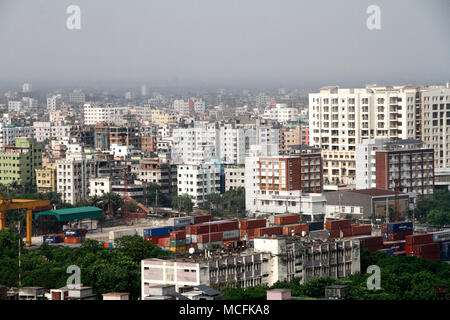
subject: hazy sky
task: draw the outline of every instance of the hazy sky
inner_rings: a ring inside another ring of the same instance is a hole
[[[360,86],[366,83],[406,84],[429,83],[444,83],[450,80],[450,0],[369,0],[163,0],[0,0],[0,87],[14,88],[24,82],[32,82],[35,88],[50,86],[131,86],[146,82],[150,86],[235,86],[252,87],[262,85],[278,87],[317,88],[325,85]],[[66,29],[66,7],[76,3],[81,9],[81,30]],[[370,31],[366,26],[367,7],[374,4],[381,8],[381,30]]]

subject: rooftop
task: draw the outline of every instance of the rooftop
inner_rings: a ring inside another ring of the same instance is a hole
[[[350,192],[362,194],[373,196],[388,196],[395,195],[395,192],[390,190],[378,188],[371,188],[371,189],[351,190],[347,190],[345,191]],[[405,194],[399,192],[399,194]]]

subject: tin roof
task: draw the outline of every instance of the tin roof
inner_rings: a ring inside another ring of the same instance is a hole
[[[347,190],[347,192],[351,192],[355,193],[364,194],[372,196],[378,196],[395,195],[395,192],[390,190],[378,188],[370,188],[372,189],[353,190]],[[399,194],[403,195],[404,193],[399,192]]]
[[[62,222],[75,220],[79,220],[91,218],[100,218],[103,214],[102,209],[95,207],[80,207],[78,208],[61,209],[46,211],[38,212],[34,214],[34,219],[38,219],[39,215],[51,215],[55,216],[58,221]]]

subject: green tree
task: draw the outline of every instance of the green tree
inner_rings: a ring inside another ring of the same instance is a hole
[[[158,201],[157,205],[161,207],[171,206],[170,205],[170,200],[167,194],[162,192],[161,189],[160,185],[153,183],[149,183],[147,186],[146,193],[145,197],[146,197],[145,201],[147,201],[148,205],[151,206],[156,206],[156,196],[158,196]]]
[[[181,194],[183,195],[177,195],[172,197],[172,207],[179,211],[188,213],[192,212],[193,208],[193,203],[192,198],[190,195],[186,194]]]
[[[102,195],[101,198],[100,207],[105,211],[109,211],[111,215],[116,215],[118,211],[118,209],[122,207],[123,203],[123,200],[118,193],[110,192]]]
[[[435,209],[431,210],[427,216],[427,222],[433,225],[442,226],[446,225],[450,225],[450,212],[447,208],[447,210],[440,208],[439,209]]]

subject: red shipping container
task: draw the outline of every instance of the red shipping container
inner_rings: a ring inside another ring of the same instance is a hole
[[[170,232],[170,239],[173,240],[185,239],[186,237],[186,231],[184,230],[180,230],[178,231],[174,231]]]
[[[300,221],[300,216],[297,214],[287,214],[283,215],[276,215],[274,218],[274,224],[278,225],[295,224],[299,223]]]
[[[386,249],[393,249],[394,252],[399,251],[405,251],[405,242],[404,240],[401,240],[397,241],[383,241],[383,248]]]
[[[161,247],[170,247],[170,239],[171,241],[170,237],[162,237],[157,240],[157,245]]]
[[[213,220],[211,215],[205,215],[203,216],[194,216],[194,224],[199,224],[208,222]]]
[[[326,229],[328,230],[345,229],[350,228],[351,230],[351,220],[347,219],[342,219],[338,220],[334,220],[326,221]]]
[[[246,229],[263,228],[267,226],[267,220],[265,219],[253,219],[251,220],[244,220],[240,221],[240,229]]]
[[[213,224],[205,223],[207,224],[202,224],[194,225],[190,226],[189,231],[190,233],[188,234],[193,234],[197,235],[207,233],[218,232],[218,229],[217,224]]]
[[[372,230],[372,226],[368,224],[360,225],[356,224],[352,224],[351,226],[352,230],[352,235],[358,235],[367,234],[371,234]]]
[[[64,236],[64,243],[71,244],[76,244],[81,243],[81,237],[70,236],[66,236],[65,238]]]
[[[387,233],[387,224],[385,223],[386,224],[382,224],[381,227],[381,232],[383,232]]]
[[[250,240],[254,238],[254,233],[256,229],[257,228],[252,229],[241,229],[240,235],[241,233],[241,238],[244,238],[246,235],[249,240]]]
[[[81,236],[84,237],[85,237],[86,233],[87,233],[87,229],[83,228],[81,230],[80,228]]]
[[[383,248],[383,240],[381,236],[368,236],[366,237],[356,238],[360,241],[361,247],[365,248],[371,246],[381,246],[380,250],[381,249]]]
[[[217,232],[227,231],[239,229],[239,221],[235,220],[236,221],[230,221],[219,223],[217,223]],[[216,223],[212,224],[215,225],[215,224]]]
[[[414,235],[410,235],[405,237],[406,243],[408,245],[412,245],[412,246],[421,244],[425,244],[433,242],[433,239],[432,234],[418,234]]]
[[[198,235],[197,239],[197,243],[205,243],[221,241],[223,240],[223,233],[221,232],[216,232],[214,233],[210,233],[202,234]]]
[[[440,244],[438,243],[433,243],[435,242],[432,243],[416,245],[413,246],[413,252],[414,254],[419,256],[424,255],[438,253],[440,254]]]
[[[383,245],[374,245],[372,246],[371,246],[363,247],[367,249],[371,252],[375,252],[379,250],[383,249]]]
[[[263,236],[266,235],[280,235],[281,233],[281,227],[275,226],[273,227],[259,228],[255,229],[254,236],[257,237]]]
[[[148,237],[144,237],[145,240],[152,242],[156,244],[158,244],[158,241],[159,239],[167,237],[167,235],[163,235],[165,236],[160,236]]]
[[[340,238],[340,234],[342,231],[342,236],[344,237],[348,237],[352,236],[352,229],[350,228],[343,228],[345,229],[340,229],[328,230],[330,234],[330,238]]]
[[[306,224],[295,224],[293,225],[286,225],[282,227],[282,234],[289,236],[291,236],[293,232],[295,234],[293,235],[302,236],[302,232],[308,232],[308,225]]]
[[[405,237],[413,234],[413,231],[411,230],[409,231],[403,231],[392,233],[387,233],[387,237],[388,241],[391,241],[404,240],[407,238]]]

